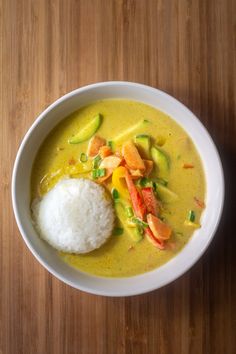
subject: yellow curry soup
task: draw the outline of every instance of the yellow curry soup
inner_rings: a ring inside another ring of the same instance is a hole
[[[142,103],[133,101],[117,99],[109,99],[95,102],[78,110],[63,120],[48,136],[43,143],[36,157],[32,172],[32,199],[45,195],[62,177],[69,176],[75,178],[91,178],[91,171],[93,167],[92,159],[85,159],[81,162],[81,157],[86,156],[88,149],[88,140],[76,144],[68,143],[68,139],[90,123],[99,113],[102,117],[102,123],[96,133],[108,142],[115,142],[115,151],[121,153],[123,144],[127,141],[134,140],[136,136],[150,136],[152,146],[156,147],[166,155],[169,161],[168,182],[163,177],[160,188],[174,194],[164,200],[160,200],[161,210],[161,217],[172,229],[171,237],[167,242],[164,250],[156,249],[144,236],[139,243],[131,237],[132,229],[127,223],[127,217],[124,205],[115,199],[115,209],[117,213],[116,230],[123,232],[114,232],[108,241],[99,249],[83,255],[62,253],[60,255],[64,261],[84,272],[107,277],[125,277],[140,274],[151,270],[164,264],[177,254],[189,240],[196,227],[200,226],[200,218],[204,207],[205,191],[205,182],[204,173],[201,161],[193,142],[184,130],[172,119],[162,112]],[[111,192],[113,187],[111,178],[105,181],[106,188]],[[155,168],[150,175],[154,181],[159,175]]]

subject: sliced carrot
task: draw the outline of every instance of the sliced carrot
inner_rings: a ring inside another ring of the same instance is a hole
[[[100,147],[99,152],[100,157],[103,159],[106,157],[110,156],[111,154],[112,156],[112,152],[109,146],[103,145],[105,146]]]
[[[142,220],[143,220],[146,212],[146,208],[143,202],[142,197],[134,184],[131,176],[128,171],[126,169],[125,178],[130,196],[130,197],[135,215]]]
[[[156,198],[153,191],[153,188],[149,187],[145,187],[147,188],[142,188],[141,192],[142,192],[143,199],[146,206],[147,212],[157,216],[159,212],[159,206]]]
[[[149,176],[153,169],[154,164],[152,160],[143,160],[145,167],[145,169],[144,176],[147,177]]]
[[[150,242],[156,247],[162,250],[165,248],[164,241],[160,240],[156,238],[155,237],[150,228],[149,227],[145,229],[145,234],[149,242]]]
[[[100,137],[96,135],[92,137],[89,142],[87,154],[88,154],[88,156],[92,157],[96,156],[99,152],[99,149],[106,144],[106,140],[105,139]]]
[[[203,209],[204,207],[205,209],[205,203],[204,202],[199,200],[198,198],[194,197],[194,200],[197,206]]]
[[[122,147],[122,154],[126,162],[130,169],[135,170],[145,170],[145,166],[143,161],[138,151],[138,150],[132,141],[127,141],[129,142],[124,143]]]
[[[171,229],[168,225],[163,222],[157,217],[153,215],[151,213],[147,215],[147,221],[149,226],[155,237],[159,239],[160,240],[166,240],[170,238],[172,230]]]
[[[114,169],[119,166],[122,160],[121,158],[113,155],[106,157],[102,160],[102,161],[99,167],[102,168],[111,169],[115,170]]]
[[[187,169],[191,169],[194,168],[194,165],[188,163],[184,163],[183,166],[183,168]]]

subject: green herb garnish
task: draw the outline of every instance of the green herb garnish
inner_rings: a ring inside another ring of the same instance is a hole
[[[88,158],[86,154],[85,153],[81,153],[80,157],[80,161],[83,163],[87,162],[88,160]]]
[[[192,210],[190,210],[188,214],[188,220],[192,222],[196,221],[195,220],[195,212]]]
[[[100,164],[102,159],[101,159],[100,155],[97,155],[93,160],[93,168],[96,169],[98,168]]]
[[[133,211],[132,207],[125,207],[125,212],[127,217],[129,218],[133,217],[134,214]]]
[[[99,168],[101,169],[97,169],[97,176],[100,177],[104,177],[106,174],[106,169],[104,168]]]
[[[143,238],[144,230],[141,226],[137,225],[134,231],[136,236],[136,240],[138,240],[135,242],[140,242]]]
[[[141,226],[142,227],[147,228],[148,227],[148,223],[147,223],[136,217],[134,217],[130,220],[136,224]]]
[[[93,169],[92,172],[92,177],[93,179],[97,179],[98,178],[97,174],[97,170],[95,169]]]
[[[112,196],[114,200],[119,199],[119,191],[118,193],[117,189],[113,188],[111,192]]]
[[[157,190],[157,186],[156,182],[153,182],[153,189],[155,193]]]
[[[95,179],[99,178],[100,177],[104,177],[106,175],[106,171],[105,168],[100,168],[102,169],[93,169],[92,172],[92,178]]]
[[[140,183],[139,181],[141,187],[143,187],[147,186],[147,185],[150,181],[148,178],[144,177],[140,179]]]
[[[108,141],[107,144],[108,147],[110,147],[111,151],[114,152],[114,142],[112,141]]]

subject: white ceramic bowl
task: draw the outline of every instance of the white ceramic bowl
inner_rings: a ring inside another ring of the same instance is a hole
[[[108,296],[126,296],[144,293],[161,287],[173,281],[189,269],[201,256],[210,244],[219,223],[222,211],[224,198],[224,180],[221,162],[215,146],[207,131],[197,118],[185,106],[175,99],[162,91],[144,85],[127,82],[103,82],[76,89],[56,101],[40,114],[25,136],[19,149],[15,162],[12,179],[12,197],[15,216],[20,231],[25,242],[38,261],[51,273],[64,282],[78,289],[91,293]],[[106,278],[88,275],[77,270],[64,263],[58,255],[56,251],[39,238],[32,225],[30,210],[30,180],[32,165],[39,147],[51,129],[57,125],[60,121],[72,112],[93,101],[108,98],[123,98],[140,101],[157,108],[169,115],[183,127],[191,137],[197,148],[202,160],[205,172],[207,186],[206,207],[201,220],[202,225],[201,229],[197,230],[182,251],[161,267],[144,274],[128,278]]]

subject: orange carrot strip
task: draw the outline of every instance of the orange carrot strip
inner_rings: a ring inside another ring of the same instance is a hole
[[[159,207],[158,202],[154,194],[153,189],[154,188],[148,187],[144,188],[142,188],[141,192],[143,197],[144,203],[146,206],[147,212],[157,216],[159,212]]]
[[[183,168],[187,169],[191,169],[194,168],[194,165],[188,163],[184,163],[183,166]]]
[[[204,207],[205,209],[205,203],[204,202],[199,200],[198,198],[194,197],[194,200],[197,206],[203,209]]]
[[[132,141],[128,141],[122,145],[122,154],[126,162],[130,169],[135,170],[145,170],[145,166],[143,161],[136,147],[133,143]]]
[[[146,212],[146,208],[143,202],[142,197],[138,190],[134,184],[131,177],[127,169],[126,171],[125,178],[128,189],[134,212],[135,215],[142,220],[143,220]]]
[[[109,156],[112,155],[112,152],[109,146],[103,145],[105,146],[100,147],[99,151],[99,155],[100,155],[103,160],[104,158]]]
[[[154,236],[159,240],[166,240],[170,238],[172,231],[170,227],[159,219],[159,218],[149,213],[147,216],[147,221],[150,228],[153,233]]]
[[[165,248],[164,241],[162,240],[157,239],[154,235],[149,227],[145,229],[145,234],[149,242],[150,242],[156,247],[162,250]]]
[[[88,146],[88,150],[87,152],[88,156],[92,157],[96,156],[99,152],[99,150],[102,146],[106,144],[106,140],[105,139],[100,137],[96,135],[90,139]]]

